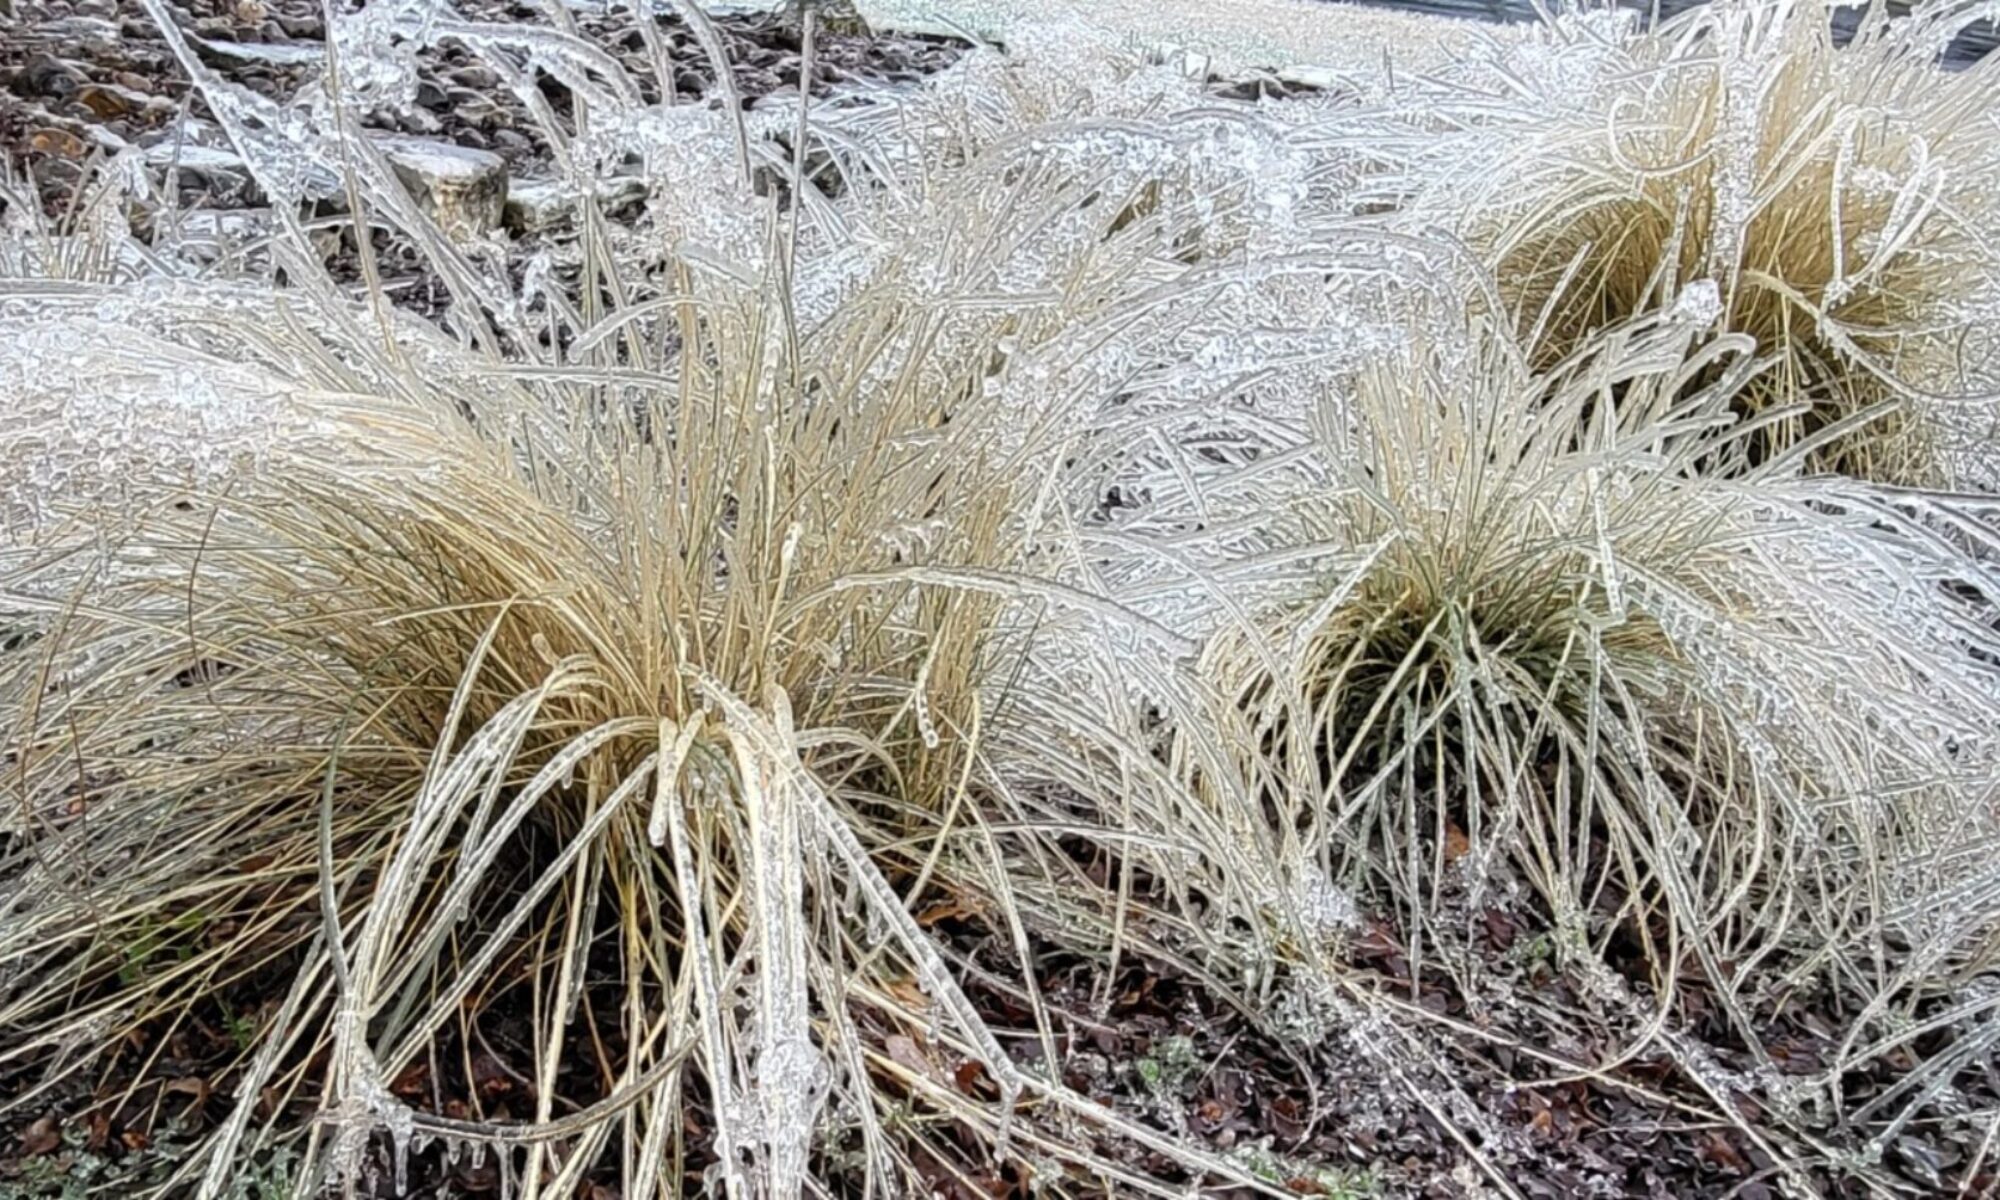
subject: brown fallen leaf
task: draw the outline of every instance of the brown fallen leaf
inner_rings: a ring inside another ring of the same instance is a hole
[[[1470,852],[1471,846],[1467,833],[1455,821],[1446,820],[1444,855],[1447,862],[1456,862]]]
[[[885,1049],[890,1059],[916,1074],[930,1080],[942,1082],[942,1073],[938,1066],[923,1050],[913,1038],[903,1034],[893,1034],[885,1039]]]
[[[63,130],[44,127],[32,133],[28,139],[28,147],[31,152],[76,160],[84,159],[89,149],[80,137]]]
[[[391,1084],[390,1089],[393,1094],[406,1099],[423,1095],[427,1092],[429,1083],[429,1068],[426,1062],[418,1059],[398,1074]]]
[[[1725,1172],[1738,1175],[1750,1173],[1751,1165],[1725,1133],[1716,1130],[1695,1149],[1697,1157],[1706,1161]]]
[[[23,1156],[37,1156],[49,1154],[60,1148],[62,1141],[56,1119],[53,1115],[45,1115],[28,1126],[20,1137]]]
[[[931,998],[912,978],[899,978],[886,981],[884,987],[888,992],[912,1011],[918,1013],[927,1013],[931,1004]]]
[[[985,1064],[969,1059],[960,1064],[954,1073],[954,1084],[960,1093],[967,1096],[979,1096],[979,1083],[985,1078]]]
[[[101,119],[110,119],[129,114],[134,108],[134,103],[118,88],[92,84],[80,88],[74,98]]]
[[[965,898],[953,898],[936,903],[925,908],[916,918],[921,926],[928,928],[943,920],[977,916],[983,911],[981,907]]]

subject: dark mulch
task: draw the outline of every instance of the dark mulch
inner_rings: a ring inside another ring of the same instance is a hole
[[[165,156],[173,169],[154,172],[173,190],[174,222],[183,230],[200,214],[262,208],[268,201],[241,167],[194,162],[179,148],[214,116],[139,0],[18,0],[14,14],[0,19],[0,167],[54,219],[75,213],[94,169],[115,152],[132,146]],[[415,104],[361,115],[365,127],[488,151],[502,157],[513,179],[549,178],[557,174],[524,100],[498,71],[455,40],[419,51]],[[266,61],[324,48],[326,34],[319,0],[170,0],[169,7],[200,60],[221,79],[274,102],[291,103],[319,74],[316,62]],[[682,101],[711,96],[714,72],[693,31],[672,14],[653,17],[651,46],[630,9],[581,6],[567,15],[576,33],[619,62],[650,104],[669,88]],[[869,34],[835,18],[822,26],[815,39],[811,88],[816,96],[851,85],[908,85],[953,63],[965,44],[933,37]],[[716,18],[739,101],[747,107],[797,97],[802,63],[801,29],[784,14],[722,15]],[[433,319],[443,314],[447,291],[407,238],[379,228],[371,233],[373,256],[385,291],[396,304]],[[332,280],[358,291],[364,275],[351,225],[337,218],[315,240]],[[498,24],[549,23],[546,7],[503,0],[464,0],[455,9],[468,22]],[[518,233],[504,257],[517,280],[535,251],[573,236],[555,228]],[[550,73],[537,72],[532,85],[566,134],[575,133],[569,93]],[[156,204],[135,202],[128,214],[138,237],[153,239]],[[248,214],[259,223],[245,228],[269,229],[268,217]]]
[[[1473,947],[1486,977],[1470,989],[1439,968],[1414,969],[1391,922],[1371,918],[1348,942],[1351,988],[1327,1009],[1319,1037],[1273,1031],[1282,999],[1239,999],[1135,954],[1110,977],[1099,960],[1036,943],[1035,980],[1054,1035],[1055,1071],[1068,1086],[1131,1119],[1199,1143],[1301,1196],[1460,1198],[1486,1195],[1488,1166],[1525,1197],[1737,1197],[1760,1200],[1786,1195],[1768,1154],[1738,1128],[1701,1114],[1714,1108],[1677,1056],[1656,1045],[1599,1078],[1551,1064],[1605,1062],[1633,1036],[1632,1022],[1606,1018],[1537,947],[1532,916],[1489,910]],[[177,1146],[227,1116],[239,1090],[245,1034],[267,1021],[291,980],[290,959],[279,958],[237,986],[204,1000],[183,1020],[137,1028],[98,1074],[76,1076],[29,1106],[0,1114],[0,1196],[41,1196],[32,1181],[89,1171],[163,1170]],[[538,1105],[528,944],[523,943],[430,1054],[389,1083],[412,1108],[463,1120],[530,1121]],[[1044,1051],[1007,934],[940,896],[924,920],[960,963],[962,984],[1017,1061],[1042,1074]],[[1888,1193],[1828,1167],[1812,1172],[1814,1196],[2000,1195],[1995,1163],[1967,1178],[1979,1133],[1929,1118],[1892,1146],[1876,1179],[1897,1189]],[[607,938],[590,964],[581,1022],[598,1027],[597,1052],[564,1062],[550,1100],[558,1116],[604,1099],[626,1050],[611,1014],[625,999],[617,948]],[[395,1190],[387,1137],[378,1136],[363,1196],[504,1196],[500,1156],[449,1155],[439,1146],[410,1159],[407,1190]],[[984,1071],[917,1028],[870,1025],[863,1032],[893,1061],[986,1100],[996,1094]],[[937,1195],[963,1200],[1028,1199],[1033,1167],[1012,1157],[971,1178],[939,1164],[930,1181]],[[1817,1070],[1825,1018],[1801,1001],[1775,1017],[1767,1038],[1789,1070]],[[691,1084],[681,1118],[686,1139],[685,1194],[698,1194],[709,1160],[713,1123],[701,1088]],[[1121,1139],[1103,1138],[1098,1151],[1109,1160],[1170,1180],[1177,1169],[1163,1156]],[[1749,1061],[1726,1033],[1697,1018],[1686,1022],[1719,1068],[1741,1070]],[[1990,1062],[1960,1080],[1963,1102],[1976,1112],[2000,1109],[2000,1083]],[[267,1091],[266,1104],[306,1121],[324,1062],[295,1063],[306,1084],[288,1099]],[[970,1130],[947,1127],[929,1136],[956,1140],[966,1162],[985,1162],[983,1144]],[[587,1180],[591,1200],[615,1198],[615,1163]],[[35,1079],[29,1067],[0,1080],[0,1097],[21,1094]],[[1732,1099],[1755,1121],[1762,1097],[1748,1086]],[[1208,1180],[1204,1196],[1248,1197]],[[1896,1064],[1882,1065],[1875,1086],[1894,1083]],[[854,1184],[827,1167],[836,1195]],[[1854,1079],[1856,1100],[1866,1097],[1870,1081]]]
[[[71,198],[91,154],[131,144],[145,148],[172,135],[180,112],[204,119],[209,113],[138,0],[18,0],[13,16],[0,16],[0,156],[28,173],[51,213]],[[454,41],[420,52],[416,106],[366,117],[372,127],[492,151],[526,174],[544,166],[526,106],[495,71]],[[307,52],[325,45],[320,0],[174,0],[170,7],[202,59],[222,78],[272,100],[287,101],[318,71],[311,63],[271,62],[248,56]],[[816,39],[813,86],[817,93],[851,82],[908,83],[955,61],[963,46],[935,38],[868,36],[831,26]],[[799,27],[779,16],[719,17],[737,91],[746,104],[798,87],[801,53]],[[576,31],[617,59],[639,83],[648,101],[658,100],[662,81],[631,11],[572,13]],[[653,22],[668,64],[665,82],[679,96],[706,96],[714,86],[713,74],[692,32],[679,19],[664,15]],[[182,207],[233,207],[247,202],[241,181],[190,169],[182,171]],[[467,20],[492,23],[545,22],[544,8],[498,0],[471,0],[456,7]],[[544,74],[537,84],[560,117],[567,114],[566,92]]]

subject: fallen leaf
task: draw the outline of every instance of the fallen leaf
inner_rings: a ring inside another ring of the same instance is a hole
[[[116,88],[92,84],[79,89],[74,99],[89,108],[99,119],[110,119],[129,114],[134,108],[133,100]]]
[[[925,1078],[936,1080],[940,1074],[936,1066],[911,1037],[903,1034],[892,1034],[885,1041],[885,1050],[891,1060]]]
[[[1697,1156],[1722,1170],[1737,1174],[1747,1174],[1752,1167],[1727,1135],[1718,1131],[1714,1133],[1697,1148]]]
[[[959,1065],[954,1074],[954,1083],[961,1094],[968,1096],[977,1096],[979,1083],[985,1074],[984,1065],[976,1060],[967,1060]]]
[[[930,996],[911,978],[896,978],[886,982],[885,987],[887,991],[910,1010],[917,1013],[927,1013],[931,1004]]]
[[[429,1078],[428,1064],[419,1059],[399,1073],[391,1084],[390,1090],[395,1095],[407,1098],[426,1094]]]
[[[61,1146],[61,1138],[55,1117],[51,1115],[45,1115],[28,1126],[21,1136],[22,1153],[26,1156],[38,1156],[52,1153]]]
[[[86,1147],[94,1151],[101,1151],[108,1144],[110,1133],[110,1123],[109,1114],[100,1108],[88,1117],[87,1128]]]
[[[981,910],[978,906],[959,898],[953,898],[932,905],[924,909],[916,918],[920,925],[927,928],[948,919],[977,916]]]
[[[60,129],[46,128],[34,131],[28,139],[28,147],[31,152],[76,160],[84,158],[89,150],[86,144],[76,135]]]

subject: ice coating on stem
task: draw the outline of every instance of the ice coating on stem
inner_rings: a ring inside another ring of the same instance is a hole
[[[214,358],[197,350],[159,343],[134,344],[117,302],[108,302],[103,315],[83,314],[67,319],[10,314],[0,299],[0,368],[11,381],[10,400],[0,418],[0,501],[9,529],[26,529],[69,505],[110,499],[140,480],[174,480],[196,489],[212,488],[269,460],[282,447],[289,408],[287,386],[241,364]]]

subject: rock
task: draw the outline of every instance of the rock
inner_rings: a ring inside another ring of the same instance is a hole
[[[634,176],[620,176],[601,183],[597,190],[597,199],[601,209],[607,217],[622,219],[628,216],[647,200],[648,187],[642,179]]]
[[[853,0],[822,0],[818,10],[818,25],[823,35],[850,37],[869,37],[873,31]]]
[[[491,134],[492,147],[497,151],[508,154],[526,155],[532,153],[534,148],[533,143],[528,137],[516,130],[502,127]]]
[[[452,84],[475,91],[485,91],[501,87],[502,79],[497,72],[483,64],[476,63],[452,70],[446,77]]]
[[[576,205],[574,194],[558,181],[519,179],[509,183],[503,217],[504,227],[517,234],[532,234],[570,225],[574,220]],[[607,216],[615,217],[630,210],[646,198],[646,184],[636,177],[622,176],[601,181],[595,189],[595,198],[600,210]]]
[[[29,95],[39,95],[59,99],[65,98],[76,92],[82,83],[82,76],[68,64],[48,54],[36,54],[28,59],[16,80],[16,87]]]
[[[394,123],[403,133],[428,137],[435,136],[443,131],[443,122],[437,115],[425,108],[416,107],[405,110],[393,117]],[[379,119],[383,114],[379,111],[377,115]]]
[[[218,189],[241,188],[250,180],[250,172],[219,126],[199,118],[188,117],[143,135],[139,140],[148,165],[175,170],[184,178],[198,177]]]
[[[121,29],[119,24],[103,17],[71,16],[42,24],[37,31],[40,35],[69,52],[87,49],[97,51],[114,49],[120,45]]]
[[[302,66],[320,63],[325,56],[324,44],[273,44],[249,43],[194,37],[188,39],[198,57],[213,65],[230,66],[244,62],[260,63],[278,66]]]
[[[574,204],[561,184],[554,181],[520,179],[509,182],[504,205],[502,223],[508,230],[517,234],[536,233],[568,223],[573,216]]]
[[[405,187],[454,240],[468,240],[485,234],[499,226],[509,191],[506,164],[498,155],[447,142],[396,135],[379,135],[373,140]]]

